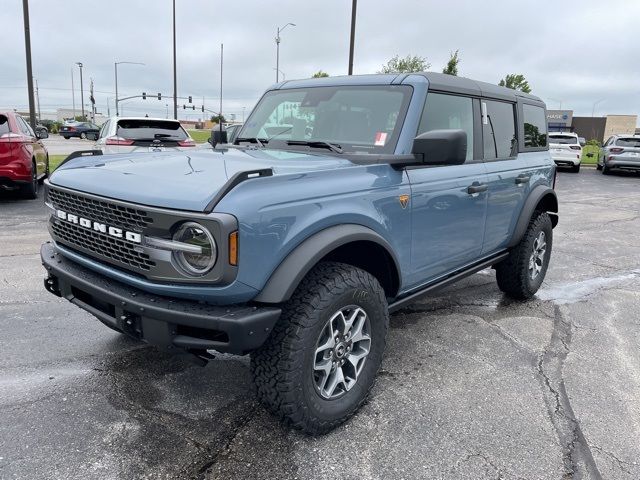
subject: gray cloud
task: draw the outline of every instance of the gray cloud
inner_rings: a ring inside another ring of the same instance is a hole
[[[507,73],[524,73],[536,94],[555,109],[561,100],[564,108],[573,108],[576,115],[590,115],[594,101],[601,100],[595,114],[640,113],[640,64],[637,60],[637,20],[640,16],[640,3],[621,0],[547,2],[486,0],[482,2],[453,0],[447,2],[359,0],[354,73],[373,73],[394,54],[426,56],[435,71],[441,69],[452,50],[460,49],[460,75],[495,83]],[[215,108],[219,94],[219,47],[225,42],[225,111],[240,114],[242,107],[251,108],[264,89],[275,80],[275,27],[293,22],[282,35],[280,67],[288,79],[308,77],[319,68],[333,75],[347,74],[350,0],[299,1],[291,0],[245,1],[177,0],[179,96],[205,97],[208,108]],[[39,80],[42,110],[71,106],[70,73],[76,61],[84,62],[85,92],[91,76],[94,80],[99,109],[105,111],[108,97],[113,108],[114,87],[113,61],[144,61],[145,67],[123,65],[119,72],[120,95],[161,92],[166,95],[172,93],[171,34],[171,0],[114,0],[105,2],[30,0],[34,74]],[[4,43],[0,73],[0,107],[25,108],[27,103],[21,0],[4,0],[0,14]],[[124,106],[127,114],[164,114],[166,100],[133,100]],[[75,67],[76,89],[80,85]]]

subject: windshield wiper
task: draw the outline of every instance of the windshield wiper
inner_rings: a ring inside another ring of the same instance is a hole
[[[301,145],[318,148],[325,148],[331,150],[332,152],[340,154],[344,151],[340,145],[324,141],[317,140],[315,141],[293,140],[286,141],[287,145]]]
[[[243,138],[239,138],[235,139],[235,142],[240,143],[240,142],[244,142],[255,143],[264,148],[265,143],[269,143],[267,139],[262,139],[262,140],[257,137],[241,137]]]

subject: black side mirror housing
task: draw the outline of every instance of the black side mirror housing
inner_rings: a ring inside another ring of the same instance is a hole
[[[580,146],[583,147],[586,145],[586,141],[584,137],[580,137],[578,138]]]
[[[228,143],[227,135],[227,131],[224,129],[221,130],[218,126],[211,130],[211,137],[209,138],[209,142],[214,148],[218,144],[224,144]]]
[[[462,164],[466,161],[467,149],[467,135],[465,131],[460,129],[443,129],[429,131],[419,135],[414,140],[411,153],[417,156],[422,156],[422,163],[436,165],[458,165]]]

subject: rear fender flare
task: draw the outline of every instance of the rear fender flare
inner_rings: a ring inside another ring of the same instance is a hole
[[[531,219],[536,209],[542,204],[544,208],[541,209],[550,214],[552,221],[552,226],[555,227],[558,222],[558,202],[556,193],[552,188],[542,185],[537,185],[530,193],[525,203],[515,227],[513,235],[508,247],[513,247],[518,244],[524,235]]]

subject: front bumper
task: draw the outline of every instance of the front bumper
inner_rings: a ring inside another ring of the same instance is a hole
[[[214,306],[198,302],[153,295],[100,275],[67,259],[57,252],[53,243],[44,243],[41,248],[42,263],[48,273],[44,287],[52,293],[66,299],[95,316],[102,322],[130,336],[161,348],[178,353],[185,350],[195,353],[210,350],[228,353],[243,354],[256,349],[264,343],[281,314],[281,308],[243,305],[223,306]]]

